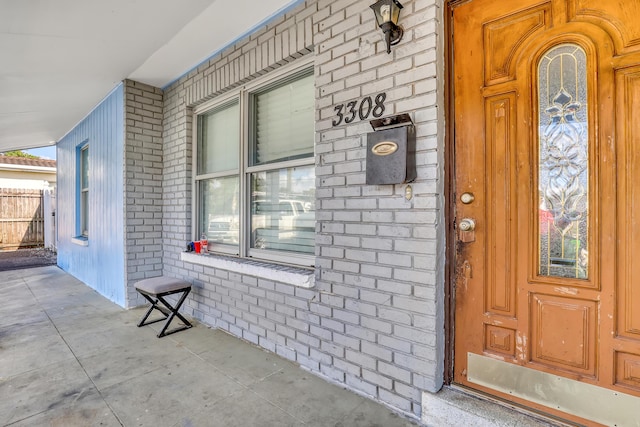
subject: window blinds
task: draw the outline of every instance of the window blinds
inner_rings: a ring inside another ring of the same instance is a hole
[[[312,156],[314,151],[314,80],[312,74],[307,73],[301,77],[300,75],[253,95],[252,103],[253,107],[252,122],[252,164],[257,165]]]
[[[238,169],[240,137],[240,121],[239,104],[237,100],[229,104],[224,105],[198,117],[199,152],[198,157],[198,175]]]

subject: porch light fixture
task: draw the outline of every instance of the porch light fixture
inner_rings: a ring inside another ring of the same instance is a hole
[[[374,11],[376,19],[378,25],[384,33],[388,54],[391,50],[391,46],[398,44],[401,40],[404,32],[402,27],[398,26],[400,11],[403,7],[397,0],[380,0],[369,7]]]

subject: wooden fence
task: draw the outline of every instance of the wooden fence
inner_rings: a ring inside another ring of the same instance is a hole
[[[0,188],[0,249],[13,249],[25,247],[32,247],[43,246],[44,242],[44,215],[43,190],[21,189],[4,189]]]

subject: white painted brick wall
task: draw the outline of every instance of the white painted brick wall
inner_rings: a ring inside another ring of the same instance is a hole
[[[145,300],[134,290],[133,285],[137,280],[162,275],[162,252],[163,248],[162,231],[162,205],[163,201],[162,184],[163,162],[163,95],[160,89],[125,79],[124,86],[125,108],[125,133],[124,172],[125,176],[125,257],[127,284],[126,307],[132,307],[143,304]]]
[[[303,365],[315,373],[382,402],[419,419],[422,392],[439,390],[443,376],[444,339],[443,288],[444,266],[443,191],[442,84],[435,78],[442,73],[441,41],[435,32],[441,29],[442,0],[405,0],[400,20],[405,29],[404,39],[388,55],[371,9],[372,0],[309,0],[217,55],[165,90],[163,115],[162,224],[164,274],[188,279],[194,284],[193,296],[186,302],[188,313],[206,323],[223,329]],[[192,116],[193,108],[262,74],[308,54],[314,54],[316,91],[316,201],[318,228],[316,239],[316,287],[307,289],[180,261],[180,253],[191,238]],[[371,131],[370,124],[359,120],[333,128],[334,106],[387,92],[385,115],[409,113],[417,127],[417,179],[412,185],[413,199],[405,200],[406,185],[366,186],[366,133]]]

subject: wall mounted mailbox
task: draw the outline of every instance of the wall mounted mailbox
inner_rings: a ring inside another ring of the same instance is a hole
[[[367,134],[366,183],[375,185],[386,184],[400,184],[413,181],[416,177],[415,146],[415,128],[408,113],[384,118],[369,121],[375,131]]]

